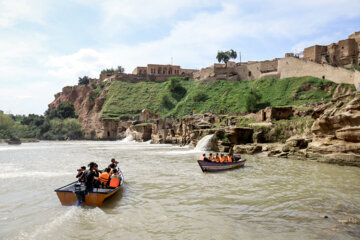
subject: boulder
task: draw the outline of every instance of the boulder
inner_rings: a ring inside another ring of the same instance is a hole
[[[286,140],[285,144],[282,149],[283,152],[295,151],[299,149],[303,149],[307,147],[308,145],[308,141],[307,143],[306,139],[298,137],[299,136],[294,136]]]
[[[262,151],[262,146],[260,145],[235,145],[233,148],[234,153],[237,154],[250,154],[250,155],[258,153]]]

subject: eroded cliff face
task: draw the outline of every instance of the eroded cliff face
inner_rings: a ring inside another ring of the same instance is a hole
[[[348,100],[343,100],[337,101],[333,107],[328,107],[324,112],[314,123],[312,127],[313,141],[309,144],[308,151],[320,155],[323,161],[333,163],[348,165],[360,166],[360,97],[358,96]]]
[[[53,102],[49,104],[49,108],[55,109],[60,103],[67,102],[71,102],[74,106],[75,110],[78,115],[78,119],[85,131],[85,138],[92,139],[100,138],[101,139],[109,139],[116,138],[118,125],[117,121],[105,120],[101,120],[101,112],[102,106],[106,99],[106,95],[107,91],[105,89],[96,97],[94,92],[94,88],[88,85],[81,85],[77,86],[68,86],[63,88],[61,92],[56,94]]]

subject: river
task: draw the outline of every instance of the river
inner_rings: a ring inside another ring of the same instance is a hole
[[[150,143],[86,141],[72,141],[68,142],[51,142],[27,143],[17,146],[0,145],[0,177],[2,185],[0,189],[0,239],[196,239],[360,239],[360,224],[344,224],[337,221],[352,217],[360,218],[360,168],[339,166],[308,161],[251,156],[247,156],[246,168],[220,173],[203,173],[196,162],[201,153],[188,148],[169,145],[154,145]],[[92,161],[98,162],[100,168],[106,167],[113,156],[117,159],[125,177],[125,184],[122,191],[105,202],[102,208],[82,208],[61,206],[54,190],[74,180],[77,168]]]

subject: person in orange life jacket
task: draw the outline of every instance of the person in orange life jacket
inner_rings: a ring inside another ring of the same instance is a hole
[[[84,166],[82,166],[81,169],[76,170],[78,171],[78,172],[76,176],[77,179],[78,177],[78,181],[83,182],[85,181],[85,177],[84,173],[86,169],[86,167]]]
[[[230,154],[232,153],[228,154],[228,162],[231,163],[232,161],[232,154]]]
[[[109,168],[105,168],[104,172],[101,174],[99,179],[101,183],[101,187],[103,188],[107,188],[108,186],[108,185],[110,178],[110,170]]]
[[[209,160],[212,161],[213,161],[213,156],[211,152],[209,155]]]
[[[228,162],[228,158],[225,154],[223,157],[224,157],[224,162],[227,163]]]
[[[113,173],[110,177],[110,182],[109,187],[111,188],[115,188],[119,186],[120,184],[120,176],[117,170],[118,169],[113,169]]]
[[[224,158],[224,154],[221,154],[220,159],[220,161],[218,162],[223,163],[225,159]]]
[[[213,162],[219,162],[220,160],[218,153],[216,153],[215,158],[214,156]]]

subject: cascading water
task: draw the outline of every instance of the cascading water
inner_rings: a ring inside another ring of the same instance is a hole
[[[211,140],[213,136],[213,134],[209,135],[207,135],[201,139],[200,139],[195,148],[194,151],[206,151]]]
[[[132,142],[133,141],[133,137],[130,133],[130,135],[126,136],[126,138],[122,139],[121,142]]]

